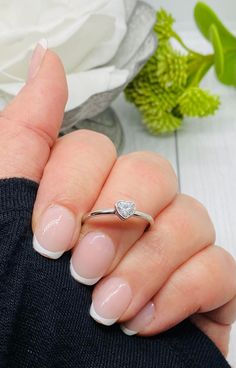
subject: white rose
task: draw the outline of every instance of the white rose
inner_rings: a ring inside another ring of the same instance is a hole
[[[66,110],[69,110],[81,104],[93,94],[106,91],[122,85],[128,79],[128,71],[119,69],[108,64],[116,53],[127,31],[127,10],[130,6],[125,3],[131,0],[39,0],[35,1],[29,0],[0,0],[0,48],[1,52],[0,65],[0,97],[13,96],[21,89],[26,79],[29,60],[36,43],[42,38],[47,38],[49,47],[55,50],[62,60],[66,71],[69,90],[69,99]],[[133,5],[136,0],[132,0]]]

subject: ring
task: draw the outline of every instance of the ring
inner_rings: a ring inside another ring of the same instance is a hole
[[[148,223],[148,227],[153,225],[154,224],[154,220],[152,216],[144,212],[143,212],[136,210],[136,206],[134,202],[133,201],[119,200],[118,200],[112,209],[106,209],[96,210],[85,214],[82,219],[82,224],[86,221],[97,216],[104,215],[116,215],[120,220],[124,221],[132,217],[137,217],[146,220]]]

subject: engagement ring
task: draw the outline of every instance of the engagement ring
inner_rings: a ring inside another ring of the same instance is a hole
[[[132,217],[137,217],[143,219],[147,221],[149,226],[153,225],[154,223],[153,217],[147,213],[136,210],[136,206],[134,202],[132,201],[120,200],[115,203],[114,208],[110,209],[106,209],[96,210],[88,213],[84,215],[82,219],[82,223],[94,217],[104,215],[116,215],[119,219],[123,221],[127,220]]]

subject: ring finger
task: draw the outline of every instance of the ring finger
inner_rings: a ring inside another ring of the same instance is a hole
[[[114,206],[114,202],[121,200],[129,200],[134,201],[138,210],[145,212],[154,217],[173,200],[177,191],[177,180],[173,170],[169,163],[161,157],[151,152],[136,152],[119,158],[116,162],[93,208],[95,210],[110,208]],[[137,240],[143,233],[147,224],[143,219],[131,218],[127,221],[122,221],[112,216],[107,216],[89,220],[85,223],[81,230],[81,240],[76,248],[74,248],[71,263],[71,272],[73,277],[78,281],[88,285],[94,284],[103,276],[111,272],[128,250]],[[113,249],[113,259],[111,259],[111,249]]]

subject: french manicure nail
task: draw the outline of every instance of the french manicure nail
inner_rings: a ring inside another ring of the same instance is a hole
[[[36,227],[33,239],[33,246],[36,251],[41,254],[45,256],[50,258],[55,259],[59,258],[68,248],[72,239],[75,229],[76,222],[74,214],[66,208],[58,205],[54,205],[47,208]]]
[[[155,307],[153,302],[148,302],[145,306],[134,318],[125,323],[120,326],[123,332],[129,336],[134,335],[138,333],[148,326],[154,318],[155,312]]]
[[[45,39],[41,39],[37,44],[33,52],[30,63],[29,67],[28,76],[28,80],[30,80],[34,78],[39,70],[46,52],[47,50],[47,40]]]
[[[81,283],[88,285],[92,285],[96,283],[104,274],[108,268],[110,266],[115,255],[115,248],[113,243],[111,239],[107,235],[100,232],[90,232],[84,236],[75,250],[72,257],[70,267],[72,277]]]
[[[92,304],[90,308],[90,314],[93,319],[100,323],[108,326],[114,324],[124,312],[127,308],[131,301],[132,296],[132,292],[130,287],[124,279],[113,277],[103,283],[96,291],[94,295]]]

